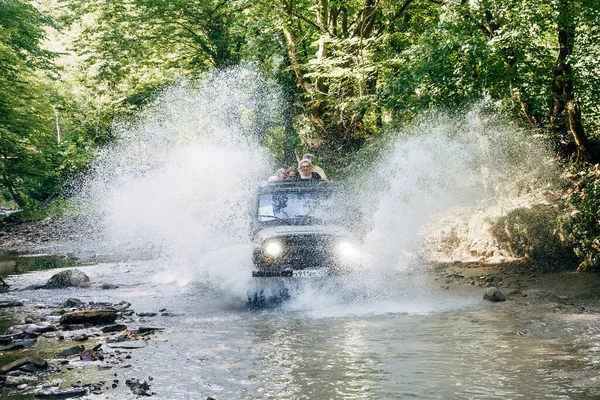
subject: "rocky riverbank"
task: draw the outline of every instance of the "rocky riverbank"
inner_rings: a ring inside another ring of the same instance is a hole
[[[165,314],[166,310],[159,310],[155,313],[138,313],[130,308],[131,304],[125,301],[117,303],[86,302],[73,298],[58,304],[43,304],[27,305],[18,298],[31,290],[71,287],[87,288],[102,287],[111,289],[105,285],[90,281],[86,274],[76,269],[69,269],[53,275],[46,284],[14,291],[4,287],[5,297],[0,303],[1,314],[19,323],[8,327],[0,339],[0,393],[7,395],[29,395],[36,398],[61,399],[102,393],[107,390],[114,390],[124,383],[135,395],[152,396],[151,385],[152,377],[123,379],[123,371],[131,367],[132,352],[143,347],[151,340],[160,340],[161,327],[151,326],[152,318],[160,313]],[[104,379],[97,378],[98,371],[111,371],[102,375]]]
[[[48,248],[49,244],[56,239],[57,233],[55,230],[55,220],[50,218],[34,221],[23,221],[17,218],[7,217],[0,221],[0,254],[41,252]]]

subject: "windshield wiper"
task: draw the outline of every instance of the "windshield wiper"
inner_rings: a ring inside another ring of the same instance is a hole
[[[272,215],[258,215],[258,217],[272,218],[272,219],[286,223],[287,225],[291,225],[291,220],[289,219],[279,217]],[[265,222],[264,220],[263,222]]]
[[[300,219],[307,222],[319,224],[322,223],[323,220],[320,218],[315,217],[310,215],[296,215],[295,214],[294,219]]]

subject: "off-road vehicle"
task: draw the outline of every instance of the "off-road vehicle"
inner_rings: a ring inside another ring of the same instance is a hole
[[[249,300],[260,300],[265,287],[275,285],[276,278],[300,279],[305,278],[320,278],[342,274],[360,266],[360,243],[353,230],[360,219],[355,208],[342,185],[330,181],[310,180],[288,180],[267,182],[259,191],[252,212],[252,232],[254,269],[251,274],[258,281],[256,293],[249,293]]]

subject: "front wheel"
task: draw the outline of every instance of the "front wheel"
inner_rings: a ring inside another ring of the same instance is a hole
[[[268,290],[259,290],[248,292],[247,299],[247,304],[248,308],[253,309],[258,309],[273,308],[279,306],[286,301],[288,301],[291,297],[289,290],[285,287],[281,287],[276,289],[276,290],[272,288]]]

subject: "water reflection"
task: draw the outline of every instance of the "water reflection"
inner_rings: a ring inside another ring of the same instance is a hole
[[[572,354],[573,348],[559,331],[552,337],[546,337],[545,332],[523,333],[521,326],[528,324],[529,313],[521,314],[515,305],[506,305],[502,308],[486,307],[480,309],[425,315],[401,315],[355,319],[328,318],[316,320],[289,320],[289,315],[268,318],[268,323],[253,324],[253,347],[260,349],[261,372],[259,382],[259,392],[267,398],[293,398],[304,399],[327,398],[362,399],[373,398],[481,399],[542,398],[588,398],[590,377],[580,376],[575,372],[590,365],[584,356],[563,358],[567,354]]]
[[[70,267],[76,265],[76,260],[72,257],[56,255],[42,254],[26,254],[14,255],[0,254],[0,278],[4,278],[10,275],[22,274],[34,271],[49,270],[57,268]]]
[[[267,398],[297,398],[301,399],[332,398],[365,399],[372,397],[376,385],[384,371],[375,367],[380,364],[375,353],[369,350],[368,344],[363,336],[364,330],[353,321],[340,321],[332,326],[328,320],[300,319],[289,320],[284,314],[269,320],[267,324],[262,323],[254,326],[252,332],[255,336],[252,345],[260,350],[261,373],[260,380],[260,393]]]

